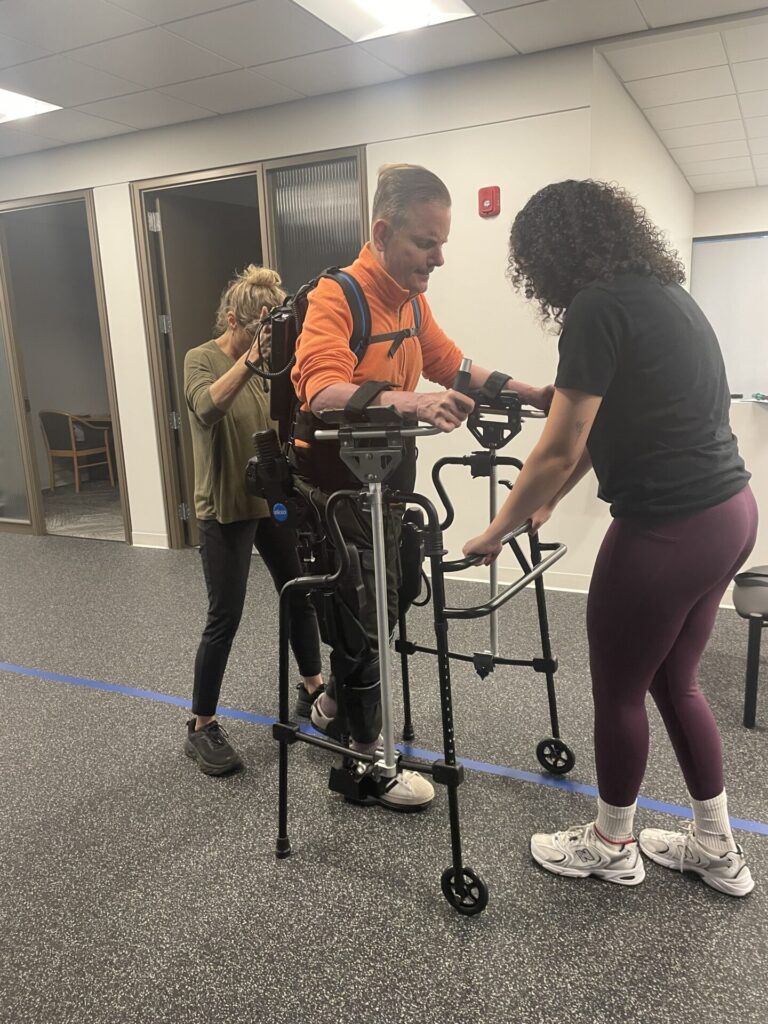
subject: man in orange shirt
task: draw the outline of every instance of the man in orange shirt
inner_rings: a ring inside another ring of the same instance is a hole
[[[429,170],[406,163],[382,167],[373,204],[371,238],[347,272],[359,283],[371,310],[371,341],[359,362],[349,345],[354,326],[348,300],[336,280],[322,279],[311,293],[291,379],[302,404],[292,454],[299,488],[316,507],[324,508],[329,493],[340,487],[360,487],[338,459],[330,467],[321,442],[312,442],[313,418],[322,411],[344,407],[356,396],[367,404],[390,406],[450,433],[464,422],[475,404],[469,397],[451,389],[464,354],[436,323],[424,296],[432,270],[444,264],[443,250],[450,230],[451,199],[445,184]],[[338,656],[328,691],[313,704],[311,721],[322,732],[349,732],[353,749],[372,754],[380,742],[381,712],[377,650],[376,608],[370,514],[347,502],[339,517],[344,537],[359,549],[366,598],[360,619],[370,642],[370,656],[342,679],[338,667],[349,662]],[[428,805],[435,795],[431,783],[416,772],[400,771],[377,801],[393,809],[410,810]],[[403,510],[389,505],[385,517],[388,606],[390,633],[397,620],[397,591],[400,579],[399,546]],[[504,387],[517,392],[524,403],[546,410],[552,397],[552,387],[538,388],[509,379]],[[390,484],[407,492],[415,484],[415,445],[409,449]],[[490,377],[490,371],[473,365],[470,388],[480,389]],[[439,391],[415,392],[421,375],[441,386]],[[336,686],[343,683],[342,701],[338,703]],[[420,324],[415,323],[414,299],[418,306]],[[388,338],[383,343],[374,339],[380,334]]]

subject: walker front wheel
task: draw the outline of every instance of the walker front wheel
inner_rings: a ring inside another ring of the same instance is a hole
[[[482,878],[470,867],[463,867],[461,871],[463,886],[463,891],[459,893],[455,870],[451,865],[444,871],[441,877],[441,889],[446,899],[457,912],[465,916],[471,916],[481,913],[488,904],[488,888]]]
[[[548,738],[539,742],[536,749],[536,755],[539,762],[546,771],[555,775],[564,775],[570,772],[575,764],[575,756],[569,747],[560,739]]]

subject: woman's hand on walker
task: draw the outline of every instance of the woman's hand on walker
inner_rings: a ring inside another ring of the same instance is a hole
[[[497,538],[486,533],[484,533],[466,542],[463,548],[463,554],[467,557],[476,557],[483,560],[478,564],[489,565],[498,557],[502,550],[503,545]]]

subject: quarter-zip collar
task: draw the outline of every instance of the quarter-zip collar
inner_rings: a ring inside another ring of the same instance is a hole
[[[352,275],[356,277],[366,291],[370,290],[376,295],[384,308],[388,308],[393,311],[399,311],[406,302],[412,297],[407,289],[400,286],[388,273],[376,258],[369,241],[361,250],[357,260],[347,268]]]

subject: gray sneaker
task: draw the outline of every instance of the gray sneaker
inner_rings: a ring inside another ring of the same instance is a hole
[[[706,884],[719,891],[737,897],[743,897],[751,892],[755,884],[747,865],[743,849],[736,844],[736,849],[722,854],[710,851],[699,843],[692,824],[683,831],[671,831],[649,828],[641,831],[638,840],[642,852],[653,861],[663,866],[683,872],[688,871],[698,874]]]
[[[541,867],[553,873],[574,878],[596,877],[602,880],[626,886],[639,885],[645,878],[644,866],[638,850],[638,843],[634,840],[621,844],[605,843],[594,829],[594,822],[552,834],[536,834],[531,838],[530,847],[533,858]]]
[[[186,755],[196,760],[202,772],[209,775],[224,775],[244,767],[242,760],[229,742],[227,733],[216,719],[200,730],[195,731],[195,718],[187,721],[187,735],[184,748]]]

